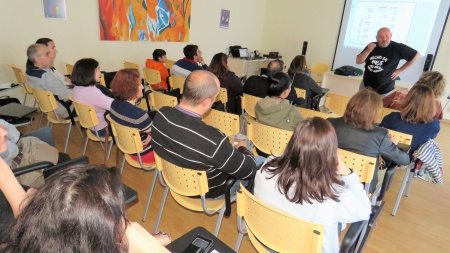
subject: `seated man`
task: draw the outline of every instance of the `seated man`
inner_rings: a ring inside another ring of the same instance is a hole
[[[231,176],[240,179],[252,179],[257,169],[253,155],[247,148],[244,140],[236,140],[237,144],[233,147],[227,136],[214,127],[205,124],[202,120],[202,115],[209,111],[219,92],[219,80],[211,73],[207,71],[195,71],[187,77],[181,102],[174,108],[164,107],[159,110],[154,119],[152,131],[152,146],[155,152],[164,159],[176,165],[187,168],[206,171],[210,191],[205,195],[210,198],[223,195],[225,190],[225,181]]]
[[[66,82],[57,77],[54,73],[51,68],[52,60],[49,56],[49,49],[45,45],[39,44],[33,44],[28,47],[27,52],[27,56],[30,61],[35,65],[31,66],[27,66],[26,73],[27,83],[33,88],[52,92],[60,101],[56,101],[58,106],[56,112],[65,118],[69,117],[69,114],[67,110],[60,102],[68,102],[69,96],[72,96],[72,90],[69,89]]]
[[[267,75],[258,76],[254,75],[249,77],[246,81],[244,85],[243,92],[250,95],[263,98],[267,96],[268,92],[267,93],[269,83],[267,77],[274,74],[278,72],[282,72],[284,68],[284,62],[281,60],[273,60],[268,64],[267,71]],[[291,91],[286,99],[291,103],[295,105],[299,106],[306,103],[306,100],[297,97],[294,87],[291,87]]]
[[[160,49],[155,49],[152,55],[154,59],[147,59],[146,62],[146,67],[152,69],[160,71],[161,81],[160,87],[156,85],[152,85],[153,90],[154,89],[160,88],[162,89],[168,90],[167,80],[169,76],[169,74],[167,68],[164,64],[166,61],[166,53],[164,50]]]
[[[185,56],[185,58],[181,59],[174,63],[174,64],[171,69],[171,75],[186,77],[193,71],[198,70],[205,70],[207,69],[207,65],[206,65],[202,56],[202,52],[199,50],[197,45],[188,45],[184,47],[183,52]]]

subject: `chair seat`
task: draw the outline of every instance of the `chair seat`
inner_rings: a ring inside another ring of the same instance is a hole
[[[170,191],[170,192],[174,199],[181,205],[191,210],[196,211],[203,212],[202,204],[200,198],[192,198],[180,195],[171,190]],[[211,200],[207,199],[206,204],[208,211],[217,211],[221,209],[225,204],[225,199],[223,199]]]
[[[71,120],[69,119],[64,119],[63,117],[59,116],[59,121],[56,116],[53,112],[51,112],[47,114],[47,118],[49,122],[56,124],[67,124],[71,123]]]
[[[126,162],[131,166],[137,168],[142,168],[139,162],[134,160],[129,154],[124,154]],[[152,169],[156,167],[156,163],[143,163],[144,166],[152,168]]]
[[[105,137],[101,137],[99,138],[93,133],[88,129],[87,130],[87,135],[90,140],[97,141],[105,142]],[[110,137],[109,135],[108,141],[111,141],[112,139],[111,135]]]

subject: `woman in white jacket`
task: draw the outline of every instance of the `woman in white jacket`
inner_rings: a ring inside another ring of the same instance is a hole
[[[352,223],[357,221],[370,219],[371,207],[369,200],[356,174],[344,164],[337,154],[337,138],[333,126],[322,118],[313,117],[302,121],[297,127],[282,156],[278,157],[270,157],[256,175],[254,194],[260,199],[302,219],[325,226],[322,252],[339,252],[339,234],[341,230],[340,223]]]

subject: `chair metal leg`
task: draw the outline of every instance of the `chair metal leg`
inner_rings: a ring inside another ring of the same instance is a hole
[[[161,202],[160,208],[158,214],[157,219],[153,232],[153,234],[157,233],[157,232],[160,222],[162,215],[166,200],[169,189],[168,185],[167,187],[166,185],[162,201]]]
[[[107,156],[107,160],[109,160],[112,149],[113,144],[113,140],[112,139],[109,143],[109,148]]]
[[[159,171],[155,169],[154,170],[154,174],[151,185],[150,186],[149,194],[147,199],[146,206],[143,216],[142,221],[145,222],[146,220],[147,215],[149,207],[149,206],[152,196],[155,186]]]
[[[239,252],[239,250],[244,234],[240,232],[239,231],[238,236],[234,249],[235,252]]]
[[[43,115],[43,114],[41,111],[39,122],[37,129],[41,128],[40,127]],[[48,125],[48,124],[47,123],[47,125]]]
[[[218,236],[218,234],[220,229],[224,214],[226,207],[225,209],[225,204],[220,210],[218,220],[217,220],[215,229],[214,234],[217,238]]]
[[[399,205],[400,202],[404,191],[407,183],[410,176],[413,172],[410,172],[410,169],[408,169],[405,171],[405,175],[396,200],[393,210],[391,214],[393,216],[395,216],[398,209]],[[410,179],[409,181],[411,181]],[[411,178],[412,180],[412,177]]]
[[[26,105],[26,102],[28,94],[26,93],[24,94],[24,98],[23,105],[27,106]]]
[[[125,154],[123,154],[122,165],[121,163],[120,172],[122,174],[124,168],[125,162]]]
[[[81,128],[75,121],[75,124],[77,128],[79,133],[80,133],[82,139],[84,136],[82,132]]]
[[[70,123],[67,125],[69,125],[67,134],[65,146],[64,151],[64,153],[67,153],[67,149],[70,135],[71,130],[71,126],[72,127]]]
[[[84,148],[82,156],[83,155],[84,156],[86,152],[87,146],[89,139],[88,135],[86,133],[86,138]]]
[[[412,181],[414,177],[414,173],[412,170],[409,174],[409,177],[406,188],[405,195],[407,197],[409,196],[409,192],[411,188]]]

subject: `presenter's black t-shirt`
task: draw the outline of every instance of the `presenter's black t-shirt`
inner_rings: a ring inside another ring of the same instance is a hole
[[[417,51],[406,45],[392,41],[391,41],[388,47],[383,48],[378,46],[378,42],[377,45],[368,56],[365,61],[365,70],[363,79],[365,87],[370,86],[379,94],[385,94],[391,91],[395,88],[395,81],[391,79],[391,76],[398,66],[400,60],[411,61],[417,53]],[[363,51],[366,50],[366,46]]]

